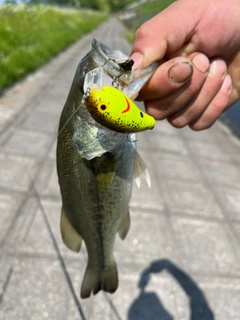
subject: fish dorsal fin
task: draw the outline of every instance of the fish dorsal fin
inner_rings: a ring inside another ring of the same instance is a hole
[[[61,216],[61,220],[60,225],[61,233],[63,241],[69,249],[73,250],[71,251],[79,252],[81,248],[82,239],[81,237],[76,231],[71,224],[63,208],[62,209]]]
[[[119,237],[123,240],[125,239],[130,228],[130,217],[129,210],[123,219],[118,230]]]
[[[143,177],[146,181],[150,189],[151,187],[151,181],[149,173],[147,168],[144,162],[138,153],[137,151],[135,155],[134,166],[134,179],[136,183],[138,188],[140,188],[141,182],[141,177]]]
[[[116,165],[118,160],[117,159],[112,157],[107,157],[109,158],[104,159],[99,169],[98,173],[96,177],[96,180],[99,191],[102,192],[106,191],[111,185],[114,179],[116,171]]]

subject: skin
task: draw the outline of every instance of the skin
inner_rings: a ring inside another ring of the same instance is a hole
[[[188,125],[194,130],[202,130],[210,127],[224,111],[240,99],[240,82],[239,78],[240,54],[240,4],[238,0],[204,0],[200,1],[188,0],[178,0],[163,11],[142,25],[136,32],[131,57],[135,61],[134,69],[142,69],[154,61],[159,61],[159,67],[150,80],[141,91],[138,100],[144,100],[147,112],[158,120],[167,119],[173,126],[180,128]]]

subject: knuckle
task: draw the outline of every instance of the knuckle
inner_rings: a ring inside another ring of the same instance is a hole
[[[191,81],[187,88],[187,93],[189,98],[190,96],[192,99],[197,96],[198,93],[199,95],[199,91],[201,90],[201,87],[200,87],[195,83],[192,81]]]
[[[157,101],[145,101],[145,107],[148,113],[152,115],[157,120],[164,120],[165,118],[169,116],[169,109],[168,111],[169,106],[168,105],[156,100]]]
[[[149,24],[150,23],[146,22],[143,24],[136,30],[135,35],[135,40],[141,40],[149,37],[150,34],[151,36],[152,30],[152,29]]]

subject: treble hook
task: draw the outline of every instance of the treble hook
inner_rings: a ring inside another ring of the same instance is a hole
[[[134,140],[132,139],[133,140],[129,139],[129,136],[132,134],[127,134],[127,140],[132,143],[135,143],[139,140],[136,139]]]
[[[118,88],[119,84],[119,80],[120,78],[124,73],[132,70],[132,65],[133,67],[134,61],[131,59],[127,59],[127,60],[121,63],[118,63],[119,66],[121,70],[122,68],[122,72],[120,72],[117,76],[113,77],[112,85],[115,86],[115,84]]]
[[[91,90],[89,87],[84,95],[83,94],[82,100],[87,100],[89,98]]]
[[[124,73],[132,70],[132,65],[133,67],[134,61],[132,59],[128,59],[121,63],[117,63],[121,70],[121,71],[118,75],[113,77],[112,83],[113,87],[118,88],[119,86],[119,80],[120,78]],[[104,67],[106,63],[110,60],[116,63],[116,61],[114,59],[108,58],[105,62],[102,67]]]

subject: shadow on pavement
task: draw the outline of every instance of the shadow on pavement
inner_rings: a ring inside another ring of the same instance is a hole
[[[128,320],[174,320],[173,316],[165,309],[158,297],[154,292],[146,292],[144,291],[150,279],[150,275],[153,273],[159,273],[164,270],[168,271],[176,280],[188,296],[189,297],[190,311],[190,320],[214,320],[214,315],[209,306],[205,297],[203,293],[195,282],[185,273],[178,268],[178,267],[168,260],[162,259],[163,260],[158,260],[152,263],[149,268],[143,271],[139,283],[139,287],[141,290],[139,297],[134,301],[130,307],[128,314]]]

